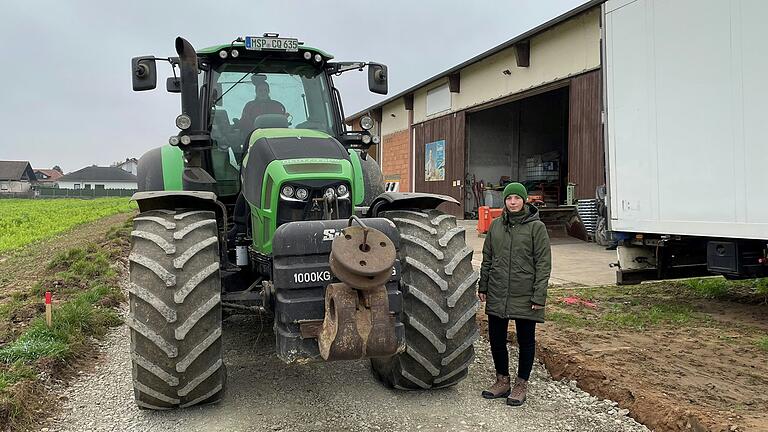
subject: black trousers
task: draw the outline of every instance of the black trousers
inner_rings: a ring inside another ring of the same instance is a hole
[[[497,373],[505,376],[509,376],[509,357],[507,347],[507,332],[509,320],[492,315],[488,315],[489,335],[491,351],[495,367]],[[522,379],[528,380],[533,366],[535,351],[535,330],[536,322],[531,320],[519,319],[515,319],[516,333],[519,349],[519,358],[517,376]]]

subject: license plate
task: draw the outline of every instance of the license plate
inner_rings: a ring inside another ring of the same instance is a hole
[[[270,50],[292,52],[297,52],[299,45],[298,39],[286,38],[253,37],[249,36],[245,38],[245,48],[249,50]]]

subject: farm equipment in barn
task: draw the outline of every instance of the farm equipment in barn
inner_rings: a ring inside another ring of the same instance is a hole
[[[220,401],[226,379],[222,355],[222,311],[263,310],[273,313],[277,356],[285,362],[370,359],[374,375],[388,386],[400,389],[428,389],[453,386],[464,378],[474,355],[472,344],[479,334],[474,321],[478,303],[473,290],[478,277],[471,264],[472,249],[466,246],[464,231],[453,217],[435,209],[440,203],[459,203],[447,196],[418,193],[384,193],[381,168],[366,152],[379,140],[370,131],[374,120],[363,117],[360,131],[346,131],[340,95],[331,78],[346,71],[368,69],[369,90],[385,95],[387,91],[387,70],[384,65],[364,62],[334,62],[332,56],[293,39],[269,33],[259,37],[237,38],[234,42],[196,51],[186,39],[176,38],[177,58],[135,57],[132,62],[133,90],[154,90],[157,80],[156,61],[169,61],[174,73],[167,81],[167,90],[181,95],[181,114],[175,119],[179,131],[164,146],[149,151],[139,160],[139,216],[135,217],[130,256],[130,304],[131,352],[136,403],[146,409],[166,409]]]

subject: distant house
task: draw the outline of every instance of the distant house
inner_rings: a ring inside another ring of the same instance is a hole
[[[37,182],[33,169],[28,161],[0,161],[0,194],[19,194],[28,193]]]
[[[57,181],[59,188],[74,189],[138,189],[137,176],[117,167],[108,167],[90,166],[60,177]]]
[[[54,186],[59,178],[63,176],[63,174],[57,166],[52,169],[35,169],[34,172],[36,178],[38,182],[41,186]]]
[[[137,175],[138,158],[128,158],[123,162],[114,163],[112,166],[117,167],[121,169],[134,175]]]

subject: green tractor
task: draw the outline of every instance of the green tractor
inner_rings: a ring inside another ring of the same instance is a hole
[[[370,92],[387,94],[387,68],[381,64],[361,62],[334,62],[330,54],[276,34],[266,34],[196,51],[186,39],[176,38],[176,58],[137,57],[132,60],[133,89],[139,92],[157,87],[157,60],[169,61],[174,75],[166,80],[167,91],[181,94],[181,113],[176,119],[177,132],[166,145],[146,152],[138,162],[139,192],[134,195],[141,213],[134,220],[130,257],[130,316],[132,369],[136,404],[146,409],[170,409],[220,401],[227,383],[222,354],[222,321],[229,313],[259,311],[273,314],[277,356],[287,363],[370,358],[373,374],[390,388],[413,390],[449,387],[464,379],[474,356],[473,343],[479,335],[474,319],[479,305],[473,290],[479,276],[471,265],[472,251],[454,217],[435,209],[443,203],[459,204],[451,197],[420,193],[384,193],[381,169],[367,151],[380,140],[370,132],[374,121],[364,116],[361,131],[347,131],[340,96],[331,79],[342,72],[367,69]]]

